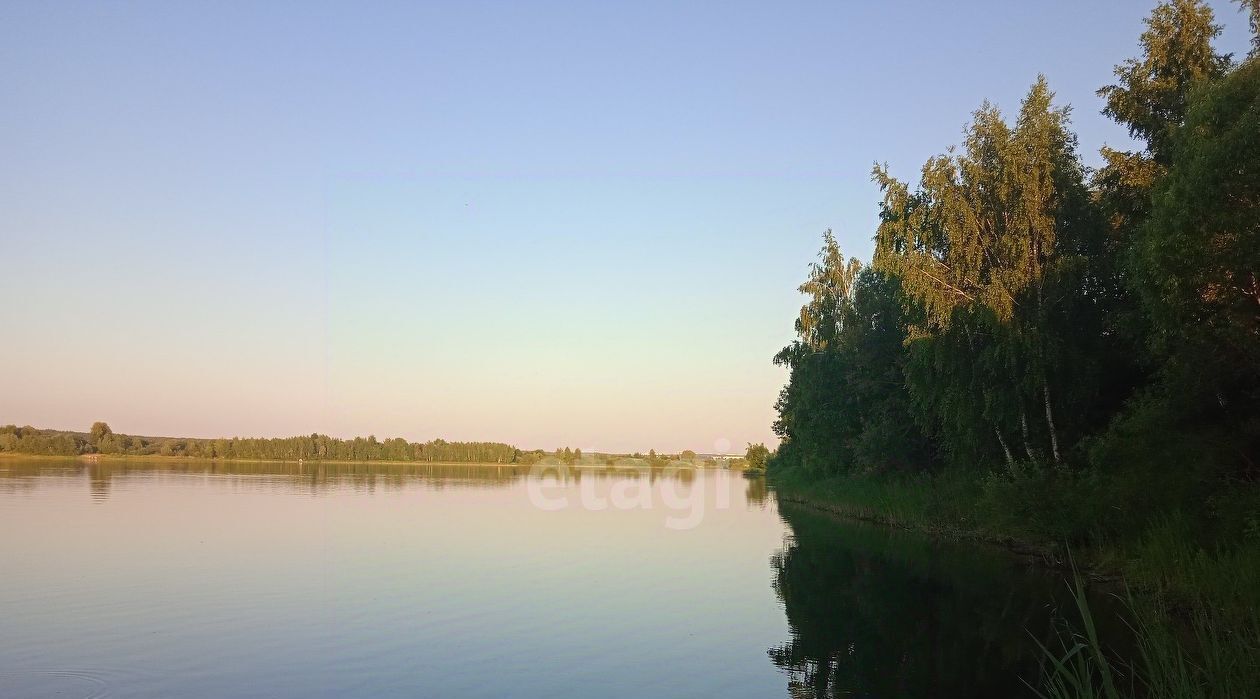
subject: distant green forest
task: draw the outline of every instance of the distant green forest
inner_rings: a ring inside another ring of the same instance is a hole
[[[87,433],[40,429],[10,425],[0,427],[0,452],[69,456],[88,454],[151,456],[181,456],[199,458],[280,460],[323,460],[511,463],[522,453],[509,444],[489,442],[448,442],[440,439],[427,442],[410,442],[401,438],[379,440],[374,436],[342,439],[320,434],[282,438],[226,438],[210,439],[136,436],[114,433],[106,422],[96,422]]]
[[[95,422],[87,432],[64,431],[12,425],[0,426],[0,453],[63,456],[76,456],[89,454],[291,461],[302,460],[432,462],[523,464],[551,463],[569,465],[623,465],[629,459],[655,468],[679,462],[707,467],[728,466],[743,468],[745,460],[718,460],[698,456],[694,451],[686,450],[676,454],[658,454],[654,449],[645,454],[583,453],[581,448],[562,447],[550,452],[541,449],[523,450],[503,442],[450,442],[440,439],[424,442],[410,442],[402,438],[379,440],[374,436],[343,439],[320,434],[282,438],[219,438],[213,439],[135,436],[116,433],[104,422]],[[760,455],[758,463],[765,464],[765,446],[750,445],[751,453]]]

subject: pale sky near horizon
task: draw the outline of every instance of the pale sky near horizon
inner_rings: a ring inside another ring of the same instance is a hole
[[[868,178],[873,161],[887,161],[897,177],[914,180],[922,161],[957,142],[970,113],[987,97],[1010,115],[1040,71],[1073,114],[1088,164],[1104,142],[1126,148],[1127,134],[1100,115],[1095,89],[1112,81],[1112,65],[1138,53],[1138,34],[1154,2],[800,3],[81,3],[8,1],[0,4],[0,295],[0,422],[79,430],[102,418],[120,433],[189,436],[279,436],[314,432],[510,442],[522,447],[703,452],[772,438],[773,403],[785,377],[769,358],[791,339],[800,283],[828,227],[851,256],[869,257],[879,194]],[[1233,3],[1213,2],[1224,31],[1217,49],[1245,54],[1248,22]]]

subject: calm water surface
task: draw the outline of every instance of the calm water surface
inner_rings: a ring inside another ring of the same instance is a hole
[[[339,697],[343,696],[544,697],[1008,696],[1027,693],[1019,679],[1037,674],[1028,633],[1045,634],[1050,593],[1061,582],[991,550],[941,545],[879,528],[844,522],[784,503],[781,508],[762,483],[723,471],[576,471],[542,476],[514,467],[112,462],[0,459],[0,697]]]

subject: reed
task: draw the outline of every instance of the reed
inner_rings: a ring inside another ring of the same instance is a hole
[[[1131,658],[1125,659],[1104,646],[1097,633],[1081,575],[1075,573],[1071,587],[1077,618],[1057,625],[1055,647],[1039,643],[1044,659],[1039,686],[1028,685],[1042,699],[1126,699],[1133,696],[1154,699],[1243,699],[1260,696],[1260,621],[1254,614],[1245,619],[1225,618],[1222,612],[1209,607],[1196,607],[1185,620],[1163,607],[1150,605],[1148,597],[1138,598],[1127,592],[1124,602],[1133,639]]]

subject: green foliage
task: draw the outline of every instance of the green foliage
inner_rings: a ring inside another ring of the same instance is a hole
[[[1039,462],[1016,462],[1008,470],[989,473],[981,479],[982,496],[978,505],[983,514],[983,520],[995,530],[1025,539],[1063,544],[1079,544],[1094,540],[1106,540],[1133,523],[1121,520],[1125,511],[1116,508],[1114,485],[1110,478],[1092,469],[1066,469]]]
[[[20,427],[13,425],[0,426],[0,452],[9,452],[42,455],[73,456],[89,452],[92,448],[84,435],[65,432],[39,430],[30,426]]]
[[[1252,59],[1223,79],[1202,89],[1187,114],[1185,126],[1177,136],[1174,162],[1156,188],[1152,216],[1136,237],[1132,250],[1133,282],[1151,322],[1150,349],[1160,362],[1162,379],[1188,421],[1224,426],[1236,433],[1235,446],[1254,472],[1260,434],[1257,406],[1260,402],[1260,137],[1260,59]]]
[[[1170,147],[1175,133],[1184,120],[1192,91],[1202,83],[1219,78],[1229,68],[1229,57],[1215,52],[1210,42],[1220,34],[1220,26],[1215,24],[1212,9],[1200,0],[1174,0],[1157,6],[1146,22],[1148,27],[1141,36],[1143,57],[1129,60],[1114,69],[1119,83],[1103,87],[1097,93],[1108,101],[1104,113],[1128,127],[1131,135],[1146,141],[1151,154],[1157,162],[1164,163],[1170,158]]]
[[[96,445],[108,437],[112,435],[112,431],[106,422],[99,421],[92,424],[89,433],[89,440],[91,444]]]
[[[1033,690],[1042,699],[1120,699],[1123,695],[1117,686],[1118,672],[1113,670],[1112,663],[1101,642],[1081,577],[1076,575],[1072,591],[1079,619],[1079,630],[1066,625],[1057,636],[1059,647],[1056,652],[1038,642],[1049,665],[1044,674],[1044,691]]]
[[[1186,635],[1183,625],[1170,622],[1170,616],[1129,594],[1126,599],[1129,624],[1134,636],[1134,658],[1131,662],[1120,658],[1100,640],[1081,576],[1077,574],[1071,591],[1076,606],[1074,620],[1064,620],[1057,635],[1057,649],[1042,645],[1044,660],[1041,688],[1032,688],[1041,699],[1061,699],[1143,697],[1149,699],[1192,699],[1260,697],[1260,687],[1254,679],[1260,675],[1260,617],[1253,612],[1240,618],[1225,619],[1209,608],[1198,608],[1187,623],[1192,634]]]
[[[936,157],[924,166],[918,189],[912,190],[878,167],[874,176],[885,192],[873,269],[859,273],[856,261],[845,263],[830,233],[802,291],[809,296],[797,322],[799,339],[774,358],[793,372],[779,400],[776,430],[784,441],[781,461],[822,474],[839,470],[931,467],[938,455],[951,462],[978,465],[1011,462],[1016,458],[1061,460],[1063,438],[1074,444],[1091,427],[1102,402],[1095,377],[1108,372],[1108,359],[1116,355],[1100,309],[1100,290],[1114,288],[1114,265],[1094,262],[1105,255],[1103,218],[1086,185],[1065,109],[1056,108],[1043,78],[1029,92],[1013,129],[989,104],[977,111],[961,154]],[[1077,409],[1055,417],[1061,404]]]
[[[845,260],[828,232],[819,262],[811,266],[795,341],[774,358],[791,372],[777,403],[780,447],[769,461],[769,480],[785,495],[809,499],[846,513],[905,526],[1084,548],[1163,600],[1200,618],[1202,630],[1254,644],[1260,600],[1260,141],[1260,57],[1235,66],[1211,47],[1219,29],[1201,0],[1173,0],[1155,7],[1141,39],[1143,55],[1117,67],[1118,83],[1101,89],[1106,112],[1146,143],[1139,153],[1103,149],[1104,167],[1087,177],[1064,108],[1056,108],[1044,78],[1033,84],[1013,124],[987,102],[974,115],[960,147],[926,162],[915,186],[896,179],[882,166],[873,173],[884,194],[872,266]],[[1154,696],[1203,696],[1165,687],[1241,686],[1229,639],[1205,637],[1184,652],[1169,645],[1142,647],[1152,657],[1143,679]],[[1087,632],[1062,646],[1055,696],[1112,696],[1129,690],[1104,678],[1108,670]],[[1260,4],[1245,0],[1255,26]]]
[[[867,268],[861,272],[843,294],[817,294],[801,313],[827,319],[825,324],[810,324],[811,335],[802,337],[777,355],[775,361],[790,368],[791,376],[778,401],[779,418],[773,427],[783,442],[774,459],[779,468],[803,469],[821,475],[857,468],[871,470],[916,468],[933,459],[926,440],[918,429],[910,411],[909,395],[899,389],[904,383],[906,325],[898,279]],[[833,276],[826,266],[844,258],[832,250],[835,240],[824,237],[824,268],[811,270],[811,278]],[[819,337],[827,338],[826,344],[814,341]]]
[[[9,425],[0,427],[0,452],[68,456],[93,453],[143,456],[150,455],[208,458],[270,460],[387,461],[511,463],[520,451],[507,444],[483,442],[449,442],[440,439],[422,443],[413,443],[401,438],[378,441],[375,436],[341,439],[318,434],[286,438],[189,439],[181,438],[146,438],[112,433],[105,422],[96,422],[88,433],[61,432]]]
[[[896,526],[953,534],[983,533],[996,532],[997,528],[983,518],[990,513],[981,505],[983,495],[975,474],[959,470],[945,470],[934,473],[915,473],[841,474],[820,479],[806,472],[777,467],[778,459],[776,455],[771,470],[772,481],[781,498],[806,502],[855,518],[873,520]]]
[[[1012,129],[988,103],[976,112],[960,154],[935,157],[924,166],[918,189],[912,191],[879,167],[874,174],[885,194],[876,240],[875,267],[900,278],[912,308],[923,310],[922,321],[909,326],[908,390],[925,429],[936,438],[953,462],[1012,462],[1014,448],[1030,459],[1045,457],[1060,461],[1061,429],[1069,428],[1069,441],[1080,426],[1056,416],[1056,405],[1090,406],[1095,397],[1093,382],[1080,380],[1099,372],[1097,357],[1106,355],[1096,292],[1107,285],[1099,276],[1107,267],[1091,263],[1102,249],[1103,221],[1087,190],[1065,108],[1055,108],[1044,77],[1031,87]]]
[[[764,473],[766,465],[770,456],[770,450],[762,443],[755,444],[749,443],[747,447],[746,454],[744,458],[745,463],[744,472]]]
[[[775,430],[783,442],[769,465],[771,475],[824,479],[838,474],[966,468],[977,472],[992,523],[1061,542],[1130,536],[1163,512],[1185,511],[1206,522],[1208,505],[1231,489],[1231,479],[1252,482],[1260,476],[1260,140],[1260,58],[1234,68],[1210,46],[1218,31],[1209,8],[1197,0],[1173,0],[1154,9],[1142,37],[1143,55],[1118,67],[1119,84],[1103,88],[1108,113],[1148,141],[1145,153],[1103,152],[1108,164],[1088,182],[1064,108],[1056,107],[1044,77],[1032,85],[1013,124],[986,102],[975,114],[960,149],[927,161],[914,188],[877,166],[873,175],[884,193],[872,267],[844,258],[830,233],[801,290],[807,298],[796,324],[798,339],[774,357],[791,372],[777,403]]]
[[[824,244],[819,256],[821,261],[811,265],[808,279],[797,290],[809,296],[809,301],[802,307],[795,326],[803,346],[813,351],[825,350],[836,338],[844,323],[843,315],[850,304],[854,295],[861,264],[855,257],[846,261],[831,231],[824,231]]]

